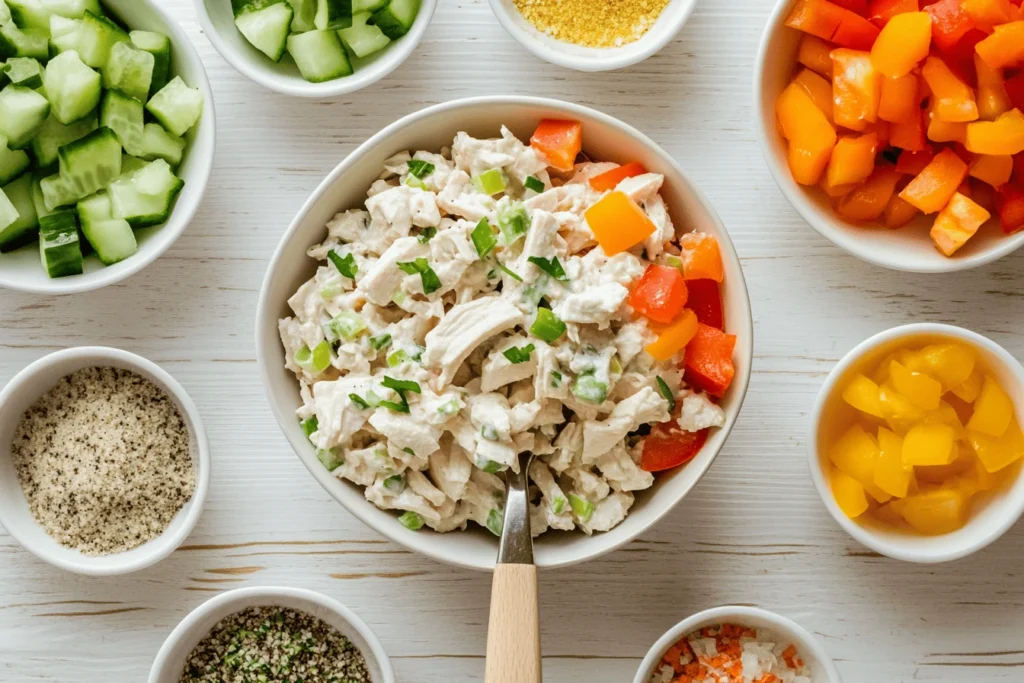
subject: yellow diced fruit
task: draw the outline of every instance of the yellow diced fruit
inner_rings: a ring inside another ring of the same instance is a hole
[[[985,375],[981,392],[974,405],[974,411],[967,425],[968,429],[995,437],[1001,437],[1006,431],[1013,416],[1013,407],[1010,399],[991,375]]]
[[[903,518],[892,508],[892,502],[881,505],[874,509],[871,513],[873,517],[887,526],[901,526],[905,523]]]
[[[952,460],[948,465],[919,466],[914,468],[915,475],[919,481],[932,484],[942,484],[973,469],[977,460],[972,449],[965,444],[954,443],[951,456]]]
[[[884,427],[878,429],[878,440],[880,452],[874,475],[874,483],[878,488],[892,496],[901,498],[907,496],[911,480],[914,476],[913,468],[905,466],[902,459],[903,439],[898,435]]]
[[[955,435],[954,429],[948,425],[936,423],[921,423],[911,427],[904,440],[902,452],[903,463],[908,466],[924,466],[947,465],[955,458],[957,452],[953,450]]]
[[[916,406],[894,388],[890,382],[880,386],[879,397],[880,407],[883,417],[887,422],[892,430],[901,434],[905,434],[913,424],[924,419],[925,415],[924,411]]]
[[[874,372],[872,373],[870,377],[876,384],[880,385],[888,381],[889,377],[889,371],[890,365],[893,360],[900,360],[901,356],[901,352],[893,352],[886,355]]]
[[[950,485],[964,492],[965,496],[969,498],[979,493],[989,491],[995,488],[999,482],[1000,475],[988,472],[979,460],[975,458],[972,463],[971,469],[950,481]]]
[[[865,492],[878,503],[883,504],[891,500],[893,496],[879,487],[871,483],[869,484],[864,484]]]
[[[872,437],[859,425],[854,425],[835,442],[829,452],[829,459],[839,470],[852,477],[863,485],[873,485],[874,473],[878,458],[879,452],[878,446]]]
[[[955,487],[945,486],[928,490],[900,500],[894,500],[891,505],[917,532],[928,535],[939,535],[949,533],[962,527],[966,520],[967,496]]]
[[[949,390],[965,381],[971,374],[974,369],[976,361],[976,353],[966,345],[958,343],[944,343],[928,345],[914,355],[915,362],[908,366],[912,370],[925,373],[938,380],[942,385],[944,392]]]
[[[837,468],[833,468],[831,475],[831,488],[837,504],[848,517],[855,518],[867,511],[869,505],[864,488],[859,482]]]
[[[951,389],[954,395],[967,403],[972,403],[977,399],[981,392],[984,376],[982,372],[977,369],[975,369],[968,378],[968,379]]]
[[[921,372],[912,371],[897,361],[892,361],[890,367],[890,376],[893,387],[913,404],[925,410],[933,410],[938,408],[940,399],[943,392],[941,384],[936,380]]]
[[[1017,422],[1014,418],[1002,437],[996,438],[974,431],[968,430],[968,442],[987,472],[994,473],[1003,469],[1024,457],[1024,436]]]
[[[963,438],[965,433],[965,428],[955,408],[945,401],[941,401],[936,410],[928,411],[923,419],[924,423],[932,423],[945,424],[953,428],[956,438]]]
[[[842,395],[844,400],[851,406],[860,411],[879,418],[883,418],[879,402],[879,386],[863,374],[858,374],[848,384]]]

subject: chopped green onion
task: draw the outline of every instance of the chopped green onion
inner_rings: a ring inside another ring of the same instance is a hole
[[[305,345],[296,353],[294,359],[297,365],[314,376],[318,375],[324,371],[331,363],[331,346],[326,340],[319,343],[316,348],[312,351]]]
[[[428,191],[428,188],[424,181],[419,178],[412,175],[410,175],[405,178],[404,183],[405,185],[419,189],[424,191]]]
[[[497,430],[492,426],[488,425],[484,425],[481,429],[481,436],[485,439],[491,441],[497,441],[499,436]]]
[[[519,282],[523,282],[523,278],[516,273],[505,266],[501,262],[495,261],[496,266],[503,272],[515,280]]]
[[[503,351],[502,354],[508,361],[514,365],[523,363],[529,361],[531,354],[535,349],[535,345],[531,343],[526,345],[523,347],[511,347]]]
[[[677,256],[671,255],[667,255],[665,261],[667,266],[682,270],[683,262],[681,258]]]
[[[388,409],[394,412],[406,413],[406,414],[410,413],[410,408],[407,400],[403,394],[401,397],[401,402],[398,402],[386,400],[382,400],[379,405]]]
[[[333,471],[344,464],[344,458],[336,451],[338,450],[331,448],[333,449],[320,449],[316,452],[317,457],[327,470]]]
[[[524,185],[526,189],[538,193],[544,192],[546,187],[543,181],[531,175],[526,178]]]
[[[569,503],[574,514],[584,523],[588,522],[592,517],[595,510],[595,504],[574,494],[570,493],[568,496]]]
[[[478,457],[474,459],[474,465],[486,473],[495,474],[507,469],[502,464],[495,461],[483,459]]]
[[[506,246],[513,244],[527,233],[530,224],[530,220],[525,207],[521,202],[512,202],[499,208],[497,214],[498,225],[503,237],[503,241]]]
[[[610,360],[609,365],[609,372],[612,374],[621,374],[623,370],[620,359],[617,354],[613,354]]]
[[[401,450],[404,452],[415,457],[415,453],[412,449],[408,447],[405,447]]]
[[[564,334],[566,330],[566,326],[549,308],[539,308],[537,314],[536,318],[530,329],[531,334],[549,343],[554,342]]]
[[[673,411],[676,405],[676,400],[670,388],[661,376],[657,376],[656,379],[659,391],[669,404],[669,412]]]
[[[387,358],[387,363],[389,367],[396,367],[406,362],[419,361],[424,350],[422,347],[416,346],[416,351],[411,354],[402,349],[400,349],[391,354]]]
[[[471,239],[481,259],[485,258],[493,249],[497,244],[497,240],[494,234],[488,219],[484,216],[477,224],[471,232]]]
[[[403,492],[406,486],[406,481],[404,475],[398,474],[386,478],[383,482],[383,487],[394,494],[399,495]]]
[[[417,382],[409,380],[398,380],[388,376],[385,376],[381,384],[386,388],[392,389],[400,393],[406,391],[411,391],[418,394],[422,393],[420,385]]]
[[[490,509],[486,523],[487,529],[496,536],[500,537],[502,533],[503,521],[503,512],[498,509]]]
[[[306,437],[309,437],[318,430],[318,418],[314,415],[302,421],[301,420],[300,425]]]
[[[395,304],[400,305],[406,300],[406,296],[402,291],[397,291],[392,295],[391,299]]]
[[[418,238],[419,242],[425,244],[429,242],[437,233],[437,228],[433,227],[427,227],[422,230]]]
[[[397,519],[401,524],[412,531],[416,531],[420,529],[424,526],[424,520],[418,513],[411,511],[406,511]]]
[[[426,258],[420,257],[411,262],[400,262],[396,264],[402,271],[410,275],[419,274],[421,277],[421,281],[425,294],[430,294],[441,288],[441,283],[438,277],[429,264]]]
[[[471,180],[474,187],[479,191],[485,194],[492,196],[502,192],[506,189],[507,185],[506,179],[504,174],[500,168],[493,168],[473,176]]]
[[[383,349],[390,345],[392,341],[391,335],[387,333],[372,337],[369,340],[371,348],[378,351]]]
[[[565,497],[557,497],[552,504],[552,510],[556,515],[560,515],[563,511],[565,505],[567,501]]]
[[[349,398],[352,403],[361,409],[365,410],[371,407],[369,403],[366,400],[354,393],[350,393]]]
[[[435,165],[426,161],[415,159],[409,159],[407,163],[410,175],[421,179],[432,174],[435,170]]]
[[[354,339],[367,329],[367,325],[360,315],[352,311],[342,311],[339,315],[332,319],[326,326],[333,335],[349,341]]]
[[[598,405],[603,404],[607,396],[608,386],[606,383],[599,380],[592,374],[585,374],[577,377],[572,387],[572,393],[582,401]]]
[[[437,409],[437,412],[444,415],[451,416],[456,415],[461,409],[461,405],[459,399],[451,399]]]
[[[487,280],[492,280],[498,277],[498,273],[497,269],[493,268],[488,270],[487,276]]]
[[[319,290],[319,294],[325,302],[329,302],[344,291],[340,279],[330,281],[323,287]]]
[[[354,280],[358,272],[358,268],[354,256],[350,253],[343,257],[333,250],[327,253],[328,258],[331,262],[344,277]]]
[[[565,272],[557,257],[549,259],[541,257],[529,257],[528,261],[534,264],[541,270],[556,280],[565,283],[569,281]]]
[[[559,388],[563,377],[561,373],[557,371],[551,371],[551,386],[554,388]]]

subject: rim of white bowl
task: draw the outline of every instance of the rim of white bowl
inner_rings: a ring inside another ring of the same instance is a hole
[[[369,644],[369,652],[360,651],[367,660],[372,659],[381,669],[383,680],[379,683],[395,683],[396,679],[391,661],[379,639],[371,628],[353,611],[338,601],[321,593],[307,589],[276,586],[257,586],[229,590],[202,603],[182,619],[165,640],[155,658],[148,677],[148,683],[159,683],[168,665],[172,650],[183,640],[194,635],[198,623],[213,613],[224,612],[217,621],[249,607],[262,606],[272,606],[291,607],[278,602],[281,598],[313,603],[338,616],[352,627]],[[176,682],[181,672],[176,672],[174,678]],[[197,641],[202,639],[204,632]]]
[[[208,39],[220,55],[238,72],[258,85],[280,94],[313,99],[326,99],[352,93],[369,86],[386,77],[406,61],[419,45],[435,13],[438,0],[422,0],[419,12],[410,31],[404,36],[385,48],[383,53],[373,62],[347,76],[322,83],[307,82],[300,77],[275,73],[274,68],[278,66],[267,60],[267,64],[257,64],[254,59],[236,50],[222,38],[205,5],[210,0],[194,0],[197,16]]]
[[[973,347],[981,348],[999,358],[1013,376],[1014,384],[1024,386],[1024,366],[1000,344],[980,334],[958,326],[938,323],[914,323],[891,328],[875,334],[857,345],[844,356],[828,375],[816,399],[810,414],[808,440],[808,463],[812,479],[819,496],[833,518],[851,537],[870,549],[892,559],[921,564],[936,564],[960,559],[983,549],[997,540],[1016,524],[1024,513],[1024,484],[1018,484],[1015,497],[1009,491],[1005,494],[1010,498],[1000,522],[987,533],[979,534],[975,539],[945,551],[925,552],[911,549],[885,539],[847,516],[836,503],[823,469],[818,447],[819,430],[829,399],[835,390],[837,382],[853,367],[876,349],[902,339],[933,337],[960,340]],[[1020,406],[1014,406],[1019,413]]]
[[[674,8],[670,3],[652,28],[638,40],[616,48],[592,48],[565,43],[577,54],[553,47],[560,41],[546,36],[533,26],[517,11],[508,7],[509,0],[488,0],[492,11],[506,32],[522,46],[539,58],[551,64],[583,72],[595,72],[622,69],[644,61],[660,51],[676,37],[691,16],[697,4],[697,0],[678,0],[678,8],[666,19],[665,14]],[[657,26],[664,18],[664,27]]]
[[[784,17],[795,0],[779,0],[767,22],[757,51],[753,79],[753,112],[756,135],[763,156],[776,184],[797,213],[820,235],[848,253],[865,262],[896,271],[931,274],[963,271],[990,264],[1007,256],[1024,245],[1024,231],[1001,237],[992,247],[976,254],[926,262],[900,260],[900,250],[889,251],[877,248],[866,248],[857,234],[841,229],[840,225],[848,227],[846,223],[820,209],[808,200],[808,191],[795,182],[788,168],[774,152],[769,141],[777,134],[774,124],[761,115],[766,73],[770,61],[767,54],[771,41],[778,31],[795,31],[784,25]]]
[[[114,361],[134,370],[148,378],[173,397],[183,410],[188,430],[196,445],[195,453],[196,485],[192,497],[185,505],[189,507],[172,534],[169,527],[160,535],[130,551],[95,557],[88,556],[69,549],[69,556],[60,556],[38,546],[20,532],[17,524],[11,525],[4,514],[5,507],[0,506],[0,525],[26,550],[39,559],[59,568],[78,574],[93,576],[110,576],[131,573],[151,566],[171,555],[191,533],[202,515],[209,486],[211,466],[208,438],[198,409],[184,388],[164,368],[141,356],[118,348],[99,346],[87,346],[66,349],[51,353],[31,363],[15,375],[0,392],[0,410],[4,407],[13,395],[35,379],[40,372],[55,365],[66,362],[81,363],[78,368],[101,367]],[[130,553],[140,555],[135,559],[118,561],[118,557]],[[37,399],[54,385],[48,384],[35,392]],[[45,530],[34,521],[45,535]],[[64,376],[76,370],[69,370]]]
[[[679,622],[665,633],[652,647],[642,662],[634,679],[634,683],[647,683],[665,652],[683,637],[701,628],[713,624],[736,623],[746,626],[745,620],[754,619],[770,623],[770,629],[785,634],[797,647],[799,652],[810,653],[824,669],[830,680],[819,683],[841,683],[841,677],[833,660],[828,654],[820,640],[802,626],[787,617],[761,608],[735,605],[727,605],[698,612]]]
[[[341,161],[317,187],[299,210],[279,242],[265,272],[257,306],[255,331],[257,358],[262,384],[272,411],[292,450],[317,482],[332,498],[369,528],[410,550],[444,564],[481,571],[494,571],[494,560],[486,564],[465,562],[439,552],[434,544],[414,542],[416,534],[394,534],[382,527],[370,514],[370,505],[349,507],[336,496],[328,484],[334,477],[323,468],[316,468],[300,455],[273,398],[269,395],[271,383],[268,373],[268,349],[264,348],[260,326],[270,305],[277,309],[281,302],[269,302],[269,291],[273,273],[283,255],[288,241],[314,206],[337,180],[359,158],[390,138],[393,133],[419,121],[458,108],[478,105],[505,104],[527,105],[597,119],[608,125],[621,128],[640,143],[659,153],[674,170],[700,203],[709,218],[718,225],[727,243],[722,258],[732,261],[730,281],[741,289],[746,315],[744,320],[749,336],[750,355],[746,364],[747,370],[740,382],[735,381],[730,389],[737,392],[735,413],[720,430],[723,436],[719,449],[706,464],[686,493],[651,519],[649,524],[633,536],[626,536],[605,547],[595,543],[595,548],[569,560],[546,563],[542,552],[537,555],[539,569],[554,569],[582,563],[615,551],[655,526],[678,505],[679,501],[699,484],[721,452],[742,412],[752,374],[754,334],[753,315],[749,292],[738,253],[727,229],[711,203],[674,158],[647,136],[629,124],[595,109],[551,98],[520,96],[477,96],[440,103],[409,114],[393,122],[361,144]]]
[[[165,240],[148,254],[142,250],[121,262],[85,274],[47,280],[45,286],[27,284],[11,278],[0,266],[0,287],[28,293],[57,295],[83,293],[115,284],[136,274],[165,254],[189,226],[202,203],[214,163],[216,147],[216,117],[214,97],[206,70],[195,47],[175,20],[153,0],[140,0],[148,9],[158,15],[166,25],[173,49],[181,51],[201,75],[200,82],[189,86],[202,89],[204,101],[200,124],[209,131],[203,135],[208,138],[208,158],[198,159],[197,177],[186,179],[190,186],[198,186],[199,190],[193,202],[185,205],[179,197],[167,222],[157,228],[159,233],[150,237],[150,241]],[[190,143],[186,153],[191,157],[199,152],[200,141],[198,130],[196,138]]]

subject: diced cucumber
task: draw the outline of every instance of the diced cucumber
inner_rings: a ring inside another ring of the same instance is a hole
[[[170,76],[171,50],[171,43],[169,38],[162,34],[153,32],[136,30],[130,33],[130,40],[136,47],[153,55],[154,59],[154,64],[149,95],[156,93],[168,83]]]
[[[137,243],[133,230],[125,220],[112,218],[112,206],[110,198],[105,191],[80,201],[77,207],[84,235],[95,250],[101,262],[106,265],[116,263],[134,254],[137,250]]]
[[[100,126],[107,127],[113,131],[121,145],[128,154],[137,156],[141,155],[141,148],[144,131],[144,107],[141,101],[115,90],[108,90],[104,93],[100,113]]]
[[[371,18],[370,23],[379,26],[383,33],[392,40],[396,40],[408,33],[414,23],[420,7],[420,0],[391,0],[388,4],[374,13]]]
[[[49,30],[50,12],[45,9],[39,0],[7,0],[7,4],[14,22],[18,27],[24,29],[29,28]]]
[[[131,97],[143,102],[147,101],[150,90],[155,63],[155,57],[148,52],[137,48],[132,43],[118,43],[113,46],[107,63],[102,70],[104,88],[120,91]]]
[[[77,201],[104,188],[120,176],[121,172],[122,148],[115,133],[109,128],[101,127],[84,137],[60,148],[59,159],[60,177],[74,194],[73,200]],[[43,188],[45,194],[46,188],[45,181]],[[48,200],[48,206],[53,207]]]
[[[370,13],[362,13],[354,16],[352,27],[342,29],[338,32],[344,44],[352,53],[361,58],[378,51],[387,46],[391,41],[381,30],[378,26],[366,24],[370,16]]]
[[[0,236],[2,236],[5,230],[11,225],[19,219],[20,215],[17,209],[2,190],[0,188]]]
[[[41,87],[43,83],[43,70],[42,66],[38,60],[31,58],[14,57],[8,60],[4,68],[5,73],[7,78],[12,84],[34,89]]]
[[[80,274],[83,272],[83,257],[79,241],[79,229],[77,216],[74,210],[65,210],[43,217],[39,222],[40,239],[39,244],[41,261],[50,278],[54,278]]]
[[[203,96],[198,89],[189,88],[180,77],[176,77],[162,89],[154,95],[146,105],[146,109],[171,133],[178,136],[182,136],[197,123],[202,113],[203,105]]]
[[[12,150],[7,147],[7,140],[4,136],[0,135],[0,186],[6,185],[21,176],[29,167],[31,162],[27,153],[22,150]]]
[[[50,61],[45,72],[44,80],[47,96],[51,104],[54,117],[62,124],[69,125],[88,116],[98,106],[102,92],[102,80],[99,73],[92,69],[83,62],[76,51],[68,51],[60,54]]]
[[[8,138],[7,146],[12,149],[23,149],[29,145],[32,139],[42,128],[50,111],[50,104],[42,95],[31,89],[13,85],[9,85],[0,92],[0,134]]]
[[[31,195],[33,206],[38,218],[41,218],[54,212],[47,209],[41,186],[41,182],[45,176],[38,174],[33,174],[31,186]]]
[[[317,10],[317,0],[287,0],[293,9],[294,13],[291,28],[291,32],[300,33],[310,31],[315,29],[315,18]]]
[[[72,187],[71,183],[57,173],[40,180],[40,189],[47,212],[52,212],[62,207],[74,204],[79,198],[79,193]]]
[[[60,147],[83,137],[93,131],[98,127],[97,117],[93,114],[67,126],[61,123],[51,114],[44,123],[40,131],[31,141],[31,149],[39,168],[49,168],[58,162],[58,151]]]
[[[232,9],[235,16],[248,12],[259,10],[269,6],[284,1],[282,0],[231,0]]]
[[[69,18],[79,19],[84,17],[87,10],[96,15],[103,15],[102,9],[98,0],[41,0],[42,5],[52,16],[56,15]]]
[[[123,176],[108,187],[108,193],[111,200],[113,217],[125,219],[134,229],[165,223],[170,215],[175,199],[184,185],[183,181],[175,176],[167,162],[159,158],[128,176]]]
[[[149,161],[143,159],[138,157],[126,154],[122,154],[122,170],[121,177],[127,176],[148,165]]]
[[[288,51],[295,61],[303,77],[308,81],[316,83],[323,82],[353,74],[352,65],[336,31],[311,31],[306,33],[291,35],[288,39]]]
[[[81,20],[80,33],[77,42],[77,48],[83,62],[94,68],[101,68],[106,65],[114,45],[119,42],[130,42],[129,35],[118,26],[107,18],[95,14],[87,10]]]
[[[49,58],[49,50],[48,29],[20,29],[12,22],[0,26],[0,58],[19,57],[29,57],[44,61]]]
[[[3,0],[0,0],[0,25],[12,23],[13,20],[9,9]]]
[[[281,2],[269,7],[240,15],[235,18],[236,26],[249,43],[273,60],[277,63],[283,57],[294,13],[292,7],[286,2]]]
[[[50,41],[57,53],[77,49],[78,40],[81,32],[82,23],[79,19],[69,18],[56,14],[51,16],[50,21]]]
[[[31,196],[31,183],[32,179],[30,174],[24,174],[15,181],[1,188],[6,197],[18,212],[18,219],[0,231],[0,252],[6,252],[11,251],[31,242],[34,238],[38,225],[38,218]]]
[[[319,30],[336,30],[352,26],[352,0],[317,0],[317,11],[314,20],[315,27]]]
[[[353,15],[361,13],[371,13],[383,8],[388,4],[388,0],[352,0],[352,7]]]
[[[155,123],[149,123],[145,125],[139,154],[141,158],[152,161],[158,158],[165,160],[172,166],[176,167],[180,164],[187,141],[182,138],[174,136],[166,131],[163,127]]]

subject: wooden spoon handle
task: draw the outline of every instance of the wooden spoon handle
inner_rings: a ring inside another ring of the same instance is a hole
[[[537,567],[531,564],[499,564],[496,568],[493,578],[488,635],[485,683],[542,683],[539,621]]]

